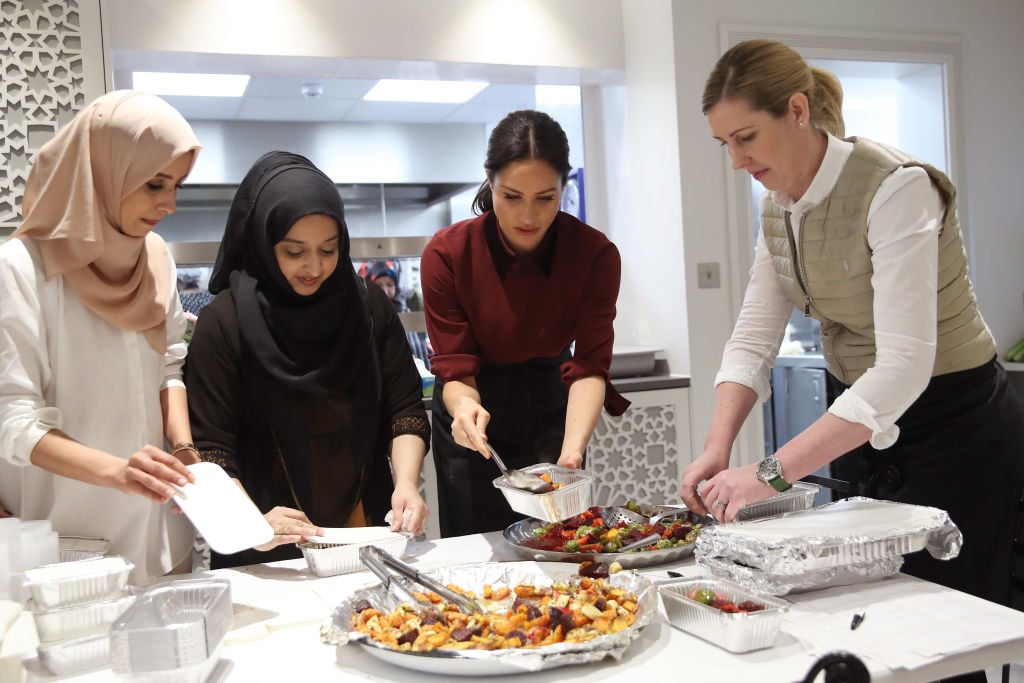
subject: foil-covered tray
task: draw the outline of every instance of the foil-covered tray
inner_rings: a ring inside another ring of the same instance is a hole
[[[526,543],[536,537],[534,530],[547,526],[549,522],[531,518],[514,523],[504,530],[503,538],[524,559],[546,562],[572,562],[579,563],[585,560],[599,560],[607,563],[618,562],[624,568],[637,568],[673,562],[691,556],[694,552],[695,544],[691,544],[656,550],[631,551],[623,553],[611,552],[591,553],[554,551],[529,547]],[[662,522],[669,523],[675,520],[689,520],[703,524],[705,529],[716,522],[712,517],[701,517],[684,509],[677,514],[663,518]],[[638,512],[647,517],[678,508],[674,506],[650,505],[638,505]]]
[[[770,594],[779,595],[795,590],[875,580],[898,572],[905,554],[925,549],[936,559],[951,559],[958,555],[962,542],[961,533],[944,510],[895,502],[854,497],[808,510],[790,513],[779,517],[722,525],[704,531],[696,540],[695,559],[715,574]]]
[[[485,676],[514,674],[598,661],[609,657],[618,660],[658,613],[658,592],[649,580],[636,572],[624,571],[603,580],[608,584],[631,591],[637,595],[636,621],[620,632],[599,636],[586,642],[560,643],[528,649],[476,650],[459,650],[437,649],[425,652],[396,650],[372,640],[365,634],[351,629],[351,617],[358,602],[366,600],[373,606],[386,611],[386,591],[380,584],[358,590],[337,606],[321,630],[321,641],[341,647],[360,645],[372,656],[400,667],[423,672],[453,676]],[[534,562],[512,562],[508,563],[481,563],[445,567],[426,573],[444,584],[453,584],[479,594],[484,584],[512,586],[523,584],[545,586],[570,579],[572,571],[565,565],[543,568]],[[508,605],[495,604],[488,607],[489,611],[508,609],[515,594],[507,599]]]

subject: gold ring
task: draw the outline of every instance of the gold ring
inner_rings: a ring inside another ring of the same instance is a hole
[[[724,502],[720,500],[716,500],[714,504],[715,506],[724,507],[722,508],[727,507],[728,503],[729,502]]]

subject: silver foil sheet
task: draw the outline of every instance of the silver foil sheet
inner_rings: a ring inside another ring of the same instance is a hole
[[[697,541],[695,552],[696,561],[718,575],[776,596],[795,590],[873,580],[898,573],[904,554],[925,549],[936,559],[950,559],[958,556],[963,536],[944,510],[865,498],[850,498],[809,510],[790,513],[780,517],[721,525],[703,530]]]
[[[607,584],[636,593],[638,607],[634,624],[621,632],[600,636],[583,643],[560,643],[531,649],[475,650],[455,650],[439,649],[427,652],[399,651],[374,641],[367,635],[350,629],[354,605],[361,600],[366,600],[373,606],[384,611],[389,603],[384,589],[380,584],[358,590],[335,608],[330,619],[321,627],[321,641],[340,646],[355,644],[362,646],[372,655],[402,667],[432,673],[452,675],[495,675],[519,673],[598,661],[608,657],[618,660],[657,614],[658,592],[648,579],[632,571],[624,571],[604,579]],[[570,580],[570,570],[550,575],[533,562],[479,563],[440,568],[427,573],[444,584],[454,584],[479,595],[484,584],[513,587],[519,584],[548,586],[559,580]],[[486,607],[489,612],[504,611],[510,608],[515,594],[503,601],[490,603]]]

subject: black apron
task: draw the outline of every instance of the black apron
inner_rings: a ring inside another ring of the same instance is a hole
[[[560,365],[571,358],[568,348],[560,357],[537,359],[515,364],[484,364],[476,378],[482,406],[492,415],[486,430],[488,440],[509,468],[519,468],[542,462],[555,463],[561,454],[568,397],[568,391],[561,378]],[[438,379],[432,399],[432,453],[436,468],[440,530],[443,537],[455,536],[501,530],[525,516],[510,509],[502,493],[493,486],[493,480],[500,476],[496,465],[476,451],[457,445],[452,435],[452,419],[443,402],[443,382]]]
[[[1024,480],[1024,410],[1001,365],[995,359],[977,368],[933,377],[924,392],[897,421],[901,433],[895,445],[879,451],[866,444],[836,459],[831,465],[833,477],[851,482],[854,494],[945,509],[963,534],[964,543],[958,558],[946,561],[933,559],[925,550],[906,555],[902,572],[1003,604],[1008,604],[1016,507]],[[840,381],[829,375],[829,381],[842,389]]]

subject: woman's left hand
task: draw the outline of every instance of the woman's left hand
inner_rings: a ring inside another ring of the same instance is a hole
[[[393,520],[390,527],[392,531],[406,530],[418,536],[423,533],[429,510],[425,502],[416,487],[399,482],[395,487],[391,500]]]
[[[711,515],[720,522],[729,522],[733,520],[740,509],[749,504],[771,497],[776,491],[755,477],[757,464],[723,470],[706,481],[701,489],[699,494]]]

